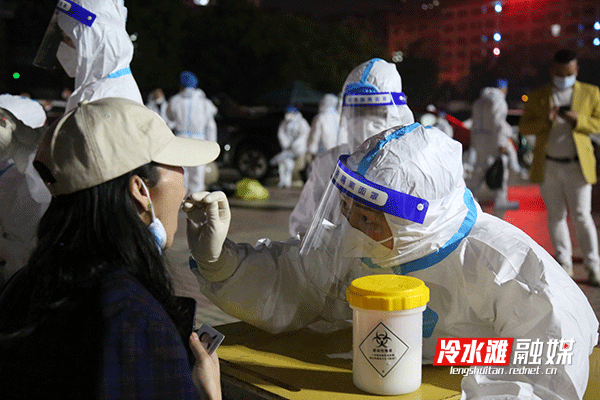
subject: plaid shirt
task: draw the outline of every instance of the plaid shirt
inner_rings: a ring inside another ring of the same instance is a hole
[[[196,399],[200,397],[193,383],[187,353],[175,325],[158,301],[134,278],[123,270],[103,277],[100,287],[87,289],[73,301],[43,318],[35,330],[25,337],[18,339],[0,336],[0,399],[37,397],[46,399],[87,398],[110,399]],[[16,281],[0,297],[0,332],[10,331],[10,321],[22,318],[23,308],[28,306],[27,278],[20,273]]]

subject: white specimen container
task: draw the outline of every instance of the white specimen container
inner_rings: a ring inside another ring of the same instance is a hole
[[[413,277],[381,274],[362,277],[354,280],[347,290],[347,299],[353,310],[353,381],[358,388],[369,393],[388,395],[396,395],[410,393],[420,388],[422,375],[422,334],[423,312],[429,299],[429,290],[423,281]]]

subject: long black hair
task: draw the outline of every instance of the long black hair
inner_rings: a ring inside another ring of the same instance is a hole
[[[37,235],[38,243],[26,266],[28,283],[34,287],[31,297],[28,324],[34,323],[50,309],[55,308],[79,288],[93,287],[103,273],[119,270],[124,270],[131,274],[161,303],[174,322],[178,322],[178,309],[163,258],[146,225],[139,216],[134,200],[129,190],[129,183],[132,176],[137,175],[150,187],[155,186],[159,178],[157,164],[149,163],[121,176],[91,188],[53,198],[48,209],[40,221]]]

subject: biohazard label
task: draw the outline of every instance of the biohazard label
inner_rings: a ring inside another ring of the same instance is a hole
[[[365,338],[359,346],[360,351],[369,363],[378,373],[381,377],[385,377],[397,364],[410,348],[384,324],[380,322]]]

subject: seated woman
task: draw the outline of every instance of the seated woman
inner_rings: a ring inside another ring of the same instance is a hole
[[[172,244],[177,225],[178,212],[185,195],[182,167],[208,163],[217,157],[219,150],[217,143],[175,137],[159,117],[142,105],[127,99],[107,98],[91,102],[85,101],[50,128],[41,142],[34,164],[53,197],[50,205],[39,224],[37,245],[27,265],[7,283],[0,295],[0,386],[3,398],[145,398],[170,399],[221,398],[218,357],[208,355],[195,334],[187,338],[197,359],[193,372],[180,334],[186,327],[176,325],[181,319],[161,252]]]
[[[353,154],[340,157],[308,231],[302,239],[293,238],[285,242],[262,241],[256,246],[237,244],[225,239],[230,216],[226,199],[219,193],[197,193],[183,206],[188,213],[188,239],[193,257],[191,263],[203,293],[224,311],[258,327],[273,332],[297,329],[325,321],[339,325],[351,318],[351,310],[345,299],[345,290],[355,277],[381,273],[407,275],[422,279],[430,290],[430,301],[424,314],[423,355],[425,363],[432,363],[438,338],[502,337],[542,342],[544,347],[538,361],[543,365],[552,363],[551,343],[563,340],[572,343],[569,361],[556,366],[556,375],[544,375],[501,374],[478,373],[465,377],[462,382],[463,399],[581,399],[586,388],[591,351],[598,341],[598,322],[586,297],[555,260],[526,234],[511,224],[483,212],[466,187],[462,175],[462,146],[438,129],[415,124],[388,129],[366,140]],[[520,362],[510,357],[510,367]]]

